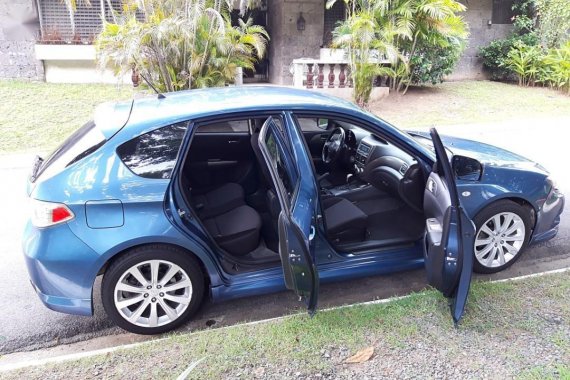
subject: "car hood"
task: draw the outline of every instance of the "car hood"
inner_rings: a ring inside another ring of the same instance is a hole
[[[548,171],[541,165],[535,162],[517,154],[501,148],[488,144],[466,139],[443,135],[442,134],[441,139],[446,148],[451,151],[454,155],[459,155],[472,158],[477,160],[483,164],[490,166],[503,167],[509,167],[517,169],[533,171],[548,174]],[[429,132],[424,132],[410,131],[411,136],[420,136],[431,140]]]

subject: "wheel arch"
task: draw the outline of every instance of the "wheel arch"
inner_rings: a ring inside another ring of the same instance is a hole
[[[93,292],[95,288],[95,282],[97,277],[105,274],[108,268],[118,259],[130,251],[134,249],[146,246],[167,246],[182,250],[183,251],[195,258],[199,265],[205,281],[204,286],[208,290],[207,295],[212,296],[210,291],[212,282],[211,275],[203,258],[186,247],[182,246],[182,245],[169,242],[162,242],[158,241],[156,242],[146,242],[134,244],[122,248],[116,252],[110,255],[100,267],[94,280],[91,289],[91,295],[92,311],[94,310],[93,301]]]
[[[490,202],[477,209],[473,214],[473,218],[480,213],[485,209],[501,201],[507,200],[515,203],[519,205],[528,210],[531,223],[531,233],[535,229],[537,218],[536,218],[538,210],[531,201],[519,195],[507,195],[503,196],[495,197],[492,202]]]

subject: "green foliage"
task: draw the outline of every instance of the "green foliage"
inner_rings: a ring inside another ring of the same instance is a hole
[[[345,0],[349,5],[347,19],[338,25],[333,34],[333,46],[348,49],[352,76],[354,81],[354,99],[359,104],[364,105],[368,102],[374,78],[380,75],[387,75],[392,78],[391,85],[393,90],[405,92],[412,80],[411,71],[412,63],[422,47],[426,51],[431,47],[448,47],[450,39],[464,40],[468,34],[465,22],[457,13],[465,10],[465,6],[454,0]],[[382,67],[377,58],[388,60],[390,67]],[[328,0],[327,6],[332,6],[336,0]]]
[[[509,38],[505,39],[498,39],[493,41],[486,46],[479,48],[479,54],[483,61],[483,66],[490,75],[490,80],[505,81],[514,80],[514,74],[510,68],[504,65],[504,61],[517,40],[513,38]]]
[[[153,0],[142,2],[132,0],[124,3],[123,12],[115,16],[114,23],[105,22],[103,29],[96,42],[100,67],[113,66],[119,75],[132,71],[141,75],[160,91],[175,91],[193,88],[220,86],[233,82],[238,67],[252,68],[257,59],[265,54],[266,46],[269,36],[263,27],[252,24],[251,20],[246,21],[240,20],[238,26],[231,26],[229,11],[231,4],[216,0]]]
[[[539,81],[546,85],[557,89],[564,90],[570,95],[570,41],[569,41],[559,49],[550,49],[547,55],[543,57],[541,69],[539,73]]]
[[[534,0],[536,4],[539,21],[537,28],[541,43],[548,48],[557,48],[561,46],[570,39],[570,0]]]
[[[570,0],[517,0],[513,6],[515,17],[513,24],[513,31],[509,37],[493,41],[488,45],[480,49],[480,55],[483,60],[484,67],[489,71],[492,80],[513,80],[516,76],[519,80],[519,84],[528,85],[537,82],[545,83],[553,87],[560,88],[565,87],[555,84],[564,82],[564,61],[554,67],[550,62],[554,62],[557,58],[545,59],[543,49],[548,48],[554,49],[547,56],[554,57],[565,57],[563,45],[570,37]],[[561,47],[560,51],[555,49]]]
[[[540,47],[536,46],[529,46],[519,41],[517,41],[508,53],[507,56],[501,64],[513,71],[517,76],[519,81],[519,85],[527,86],[534,83],[542,64],[543,53]]]
[[[419,84],[430,83],[434,85],[442,82],[445,75],[451,74],[463,51],[465,45],[462,40],[450,37],[449,42],[446,46],[434,46],[424,43],[418,47],[416,55],[410,61],[411,70],[410,75],[410,82],[413,84]]]
[[[538,45],[538,36],[535,27],[536,22],[535,11],[535,0],[516,0],[513,5],[514,16],[513,25],[513,30],[507,38],[494,40],[487,45],[479,49],[479,54],[483,61],[483,67],[490,75],[491,80],[506,81],[512,81],[517,78],[516,74],[512,69],[505,61],[509,53],[516,45],[521,44],[527,46],[533,46]]]

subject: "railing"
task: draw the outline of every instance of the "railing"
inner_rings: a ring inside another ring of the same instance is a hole
[[[341,88],[351,88],[353,85],[349,62],[343,50],[339,49],[321,49],[319,59],[311,58],[301,58],[293,60],[290,70],[293,75],[293,86],[298,87],[312,89]],[[383,57],[378,56],[370,60],[381,65],[389,64],[388,60]]]

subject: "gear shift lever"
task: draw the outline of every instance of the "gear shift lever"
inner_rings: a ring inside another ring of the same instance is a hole
[[[347,184],[349,183],[351,179],[354,175],[353,173],[348,173],[350,174],[347,174],[346,178],[346,182]]]

